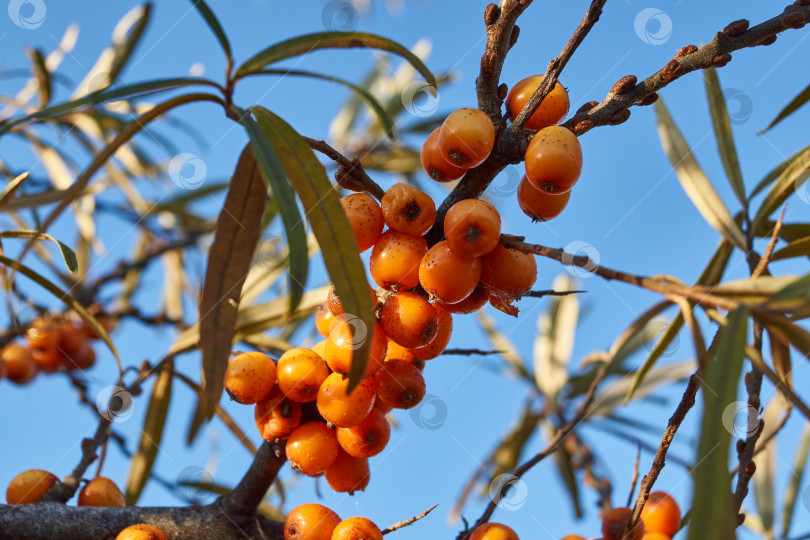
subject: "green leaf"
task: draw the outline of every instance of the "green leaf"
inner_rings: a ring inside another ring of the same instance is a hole
[[[51,75],[46,65],[45,59],[42,53],[39,49],[27,49],[26,51],[32,66],[32,70],[38,86],[39,107],[44,109],[50,101],[52,93],[52,86]]]
[[[758,183],[749,196],[749,201],[750,201],[783,174],[787,167],[792,163],[810,158],[810,146],[808,146],[795,153],[772,170]],[[770,236],[769,234],[765,236]]]
[[[810,256],[810,236],[806,236],[789,243],[788,245],[774,252],[771,257],[771,261],[775,261],[804,256]]]
[[[742,175],[740,168],[737,151],[735,145],[729,117],[723,93],[716,70],[712,67],[703,71],[711,118],[718,146],[719,154],[727,177],[735,194],[742,205],[746,206],[746,198]]]
[[[29,239],[33,238],[39,240],[47,240],[55,243],[59,248],[66,266],[71,273],[76,274],[78,271],[78,264],[76,255],[72,249],[50,235],[30,230],[16,230],[12,231],[6,231],[0,232],[0,238],[22,238]]]
[[[706,221],[730,242],[741,249],[746,250],[746,242],[742,232],[725,205],[700,167],[685,139],[675,124],[662,100],[658,100],[655,104],[659,135],[666,153],[672,163],[678,178],[684,190]]]
[[[253,111],[261,128],[279,159],[289,181],[301,200],[308,220],[322,250],[324,262],[330,278],[343,304],[345,313],[357,316],[366,328],[367,336],[360,347],[355,350],[349,375],[349,392],[359,383],[364,374],[376,321],[372,301],[368,293],[368,280],[354,235],[347,219],[338,194],[327,177],[325,169],[304,139],[283,120],[264,108],[256,107]]]
[[[220,23],[214,14],[203,0],[190,0],[193,5],[199,12],[205,20],[208,25],[216,36],[229,61],[232,57],[232,52],[230,43]]]
[[[30,174],[29,172],[25,172],[10,180],[0,193],[0,207],[2,207],[6,202],[14,193],[19,186],[26,180],[29,178]]]
[[[792,469],[790,469],[792,473],[789,483],[785,491],[782,519],[781,536],[782,540],[787,540],[792,529],[792,523],[798,495],[804,473],[810,450],[810,424],[805,424],[801,441],[797,448]]]
[[[752,228],[756,230],[760,222],[766,219],[784,204],[788,197],[801,187],[807,180],[810,175],[808,171],[810,168],[810,149],[807,151],[800,153],[798,157],[789,162],[789,163],[780,174],[765,197],[752,222]]]
[[[749,314],[746,308],[742,306],[729,313],[727,324],[718,332],[717,353],[714,361],[705,365],[703,391],[704,411],[699,446],[692,475],[694,480],[692,509],[688,536],[689,540],[736,540],[735,530],[737,525],[736,514],[734,510],[734,497],[731,491],[731,475],[728,468],[728,461],[732,435],[723,422],[724,413],[736,400],[739,379],[741,374],[747,335],[747,321]]]
[[[775,119],[771,121],[771,122],[762,133],[766,132],[793,113],[810,100],[810,84],[805,89],[800,92],[793,100],[779,112]]]
[[[235,74],[237,79],[249,73],[257,71],[272,63],[321,49],[334,48],[347,48],[364,47],[385,50],[396,54],[407,60],[425,79],[435,89],[437,85],[436,79],[420,59],[409,50],[401,45],[389,39],[373,34],[357,32],[323,32],[299,36],[276,44],[260,52],[240,66]]]

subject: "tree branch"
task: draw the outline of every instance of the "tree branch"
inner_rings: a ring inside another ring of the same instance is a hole
[[[107,418],[99,417],[99,424],[93,439],[83,439],[81,444],[82,450],[82,456],[80,461],[70,475],[56,484],[43,496],[42,500],[63,503],[65,503],[73,497],[78,489],[81,481],[88,468],[97,458],[97,449],[105,444],[110,434],[110,426],[111,422]]]
[[[249,468],[237,486],[229,493],[222,498],[222,507],[228,514],[243,517],[255,516],[256,510],[276,478],[280,469],[286,461],[286,456],[282,445],[265,441],[258,450]]]
[[[323,140],[319,140],[303,137],[312,149],[322,153],[338,164],[338,169],[335,174],[335,179],[340,186],[351,191],[358,192],[368,192],[380,201],[385,192],[375,181],[368,176],[358,159],[349,159]]]

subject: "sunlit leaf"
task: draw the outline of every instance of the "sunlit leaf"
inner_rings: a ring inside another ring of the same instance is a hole
[[[810,159],[810,146],[808,146],[793,154],[789,158],[782,162],[769,172],[755,187],[749,195],[749,201],[765,189],[784,173],[787,168],[793,163]]]
[[[752,221],[752,227],[756,230],[760,222],[766,219],[783,205],[787,198],[801,188],[810,176],[810,148],[808,148],[791,161],[778,176],[763,200]]]
[[[538,332],[534,342],[534,375],[536,387],[549,399],[553,400],[568,381],[568,364],[571,358],[579,315],[579,301],[576,295],[552,297],[549,309],[538,318],[537,327]],[[553,290],[574,290],[578,287],[574,280],[562,275],[554,280],[552,286]]]
[[[25,172],[21,174],[10,180],[0,193],[0,207],[4,206],[10,197],[14,194],[16,190],[23,182],[29,178],[30,174],[29,172]]]
[[[27,53],[32,66],[32,70],[38,86],[39,107],[44,109],[50,101],[52,92],[52,86],[51,75],[47,68],[44,57],[41,51],[37,49],[27,49]]]
[[[787,540],[792,529],[793,518],[799,491],[808,459],[808,454],[810,451],[810,424],[805,424],[801,440],[797,448],[791,472],[791,478],[785,490],[782,517],[781,540]]]
[[[788,245],[774,252],[771,257],[771,261],[775,261],[804,256],[810,256],[810,236],[806,236],[789,243]]]
[[[718,146],[718,150],[725,172],[733,190],[741,204],[746,205],[746,198],[742,175],[725,100],[716,70],[712,67],[703,71],[711,118]]]
[[[76,255],[72,249],[50,235],[30,230],[15,230],[13,231],[4,231],[0,232],[0,238],[19,238],[43,240],[51,241],[58,246],[64,262],[69,271],[74,274],[78,272],[78,265]]]

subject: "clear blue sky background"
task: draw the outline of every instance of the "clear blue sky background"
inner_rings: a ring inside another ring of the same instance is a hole
[[[692,283],[716,246],[718,235],[706,224],[682,190],[658,141],[652,108],[636,108],[626,125],[596,129],[581,138],[586,164],[565,214],[548,224],[534,224],[518,210],[512,193],[494,199],[502,211],[505,232],[525,234],[530,240],[560,248],[578,240],[592,245],[605,266],[643,274],[670,274]],[[385,453],[372,460],[372,485],[353,498],[331,493],[324,483],[318,500],[313,480],[282,472],[289,485],[285,510],[304,502],[320,500],[345,517],[364,514],[384,527],[439,503],[439,508],[421,523],[396,533],[397,538],[451,538],[460,528],[445,518],[468,477],[517,416],[528,388],[509,374],[498,358],[445,357],[432,361],[426,370],[429,391],[446,406],[446,421],[436,430],[421,429],[408,413],[396,413],[399,424]],[[783,3],[614,0],[560,79],[569,90],[573,110],[588,100],[601,100],[614,82],[626,73],[645,77],[664,65],[682,45],[707,42],[729,21],[745,17],[756,23],[780,13]],[[739,51],[719,75],[729,100],[746,185],[749,189],[779,162],[807,144],[805,110],[764,136],[756,135],[807,82],[808,29],[783,33],[774,46]],[[91,415],[78,404],[64,376],[43,376],[24,388],[0,382],[0,486],[24,468],[44,468],[65,476],[78,461],[80,439],[96,429]],[[439,111],[475,105],[474,82],[484,44],[483,2],[421,1],[405,2],[401,11],[390,14],[375,0],[372,14],[361,16],[358,29],[386,35],[408,46],[428,36],[434,48],[427,65],[436,72],[454,69],[459,79],[441,91]],[[30,45],[52,50],[70,22],[81,25],[80,41],[59,70],[75,84],[82,79],[108,41],[113,26],[135,3],[68,3],[48,0],[45,22],[36,29],[22,30],[0,12],[1,69],[26,68],[22,48]],[[219,80],[225,61],[213,36],[187,2],[158,2],[148,32],[121,79],[125,83],[187,74],[193,64],[203,63],[206,76]],[[250,462],[248,453],[218,422],[206,428],[191,449],[184,442],[194,397],[183,385],[177,384],[156,471],[172,482],[189,467],[209,467],[218,483],[234,484]],[[323,30],[324,1],[287,2],[210,0],[231,39],[237,60],[244,60],[263,47],[293,35]],[[575,531],[589,538],[599,535],[594,492],[582,487],[586,519],[576,523],[562,483],[549,460],[525,476],[526,497],[518,511],[498,510],[493,519],[509,523],[524,539],[552,539]],[[305,135],[321,138],[347,94],[342,88],[312,81],[264,79],[244,83],[235,97],[242,107],[258,103],[278,113]],[[521,34],[504,67],[502,80],[510,85],[528,74],[540,73],[563,46],[588,4],[581,2],[535,2],[520,21]],[[626,325],[658,298],[633,288],[591,277],[583,280],[585,307],[572,362],[577,363],[589,352],[607,347]],[[705,170],[734,214],[738,209],[716,154],[701,74],[690,74],[661,93]],[[227,178],[246,139],[244,132],[210,105],[195,105],[176,114],[203,132],[209,144],[202,149],[180,129],[162,128],[179,150],[199,155],[207,165],[207,182]],[[614,480],[614,505],[625,504],[636,446],[586,427],[580,432],[601,458],[597,468]],[[175,336],[169,331],[154,332],[127,322],[113,336],[127,364],[160,359]],[[305,57],[299,67],[358,79],[375,61],[369,51],[322,52]],[[492,316],[529,361],[538,317],[548,300],[525,299],[518,321],[492,310]],[[647,420],[657,429],[643,438],[655,445],[683,387],[678,385],[662,390],[663,403],[631,404],[622,415]],[[100,236],[114,258],[128,253],[135,238],[126,222],[110,219],[103,221]],[[778,443],[778,494],[788,481],[801,420],[793,418]],[[672,492],[687,509],[693,486],[685,470],[672,463],[663,473],[656,486]],[[0,138],[0,157],[16,169],[45,173],[17,143]],[[469,316],[457,318],[453,347],[488,347]],[[691,463],[696,449],[695,410],[671,452]],[[136,400],[131,417],[116,426],[134,450],[146,406],[143,398]],[[100,349],[100,364],[89,373],[95,392],[115,382],[112,356]],[[156,264],[139,299],[147,312],[158,308],[162,273]],[[113,446],[103,472],[123,486],[129,469],[121,453]],[[153,481],[142,495],[142,505],[172,505],[181,501]],[[252,407],[225,405],[257,444]],[[537,288],[548,288],[562,268],[554,261],[540,260]],[[638,34],[633,24],[642,9],[659,8],[664,16]],[[808,220],[808,205],[793,197],[788,210],[788,221]],[[178,359],[178,369],[197,378],[200,358],[195,353]],[[810,529],[807,504],[799,501],[794,535]],[[668,362],[689,358],[693,349],[685,334]],[[739,279],[748,275],[744,261],[735,254],[728,275]],[[50,231],[65,241],[76,237],[72,226],[66,221]],[[495,182],[508,192],[514,188],[514,171]],[[807,377],[806,362],[794,361],[796,382]],[[16,93],[20,80],[0,80],[4,93]],[[476,520],[483,504],[476,502],[464,514]],[[526,450],[536,453],[545,442],[537,435]],[[642,452],[641,471],[649,470],[652,455]],[[307,286],[325,284],[323,273],[315,273]],[[431,185],[433,196],[440,198],[444,190]],[[171,158],[152,144],[156,157]],[[178,191],[166,180],[160,190]],[[198,261],[192,275],[199,277],[203,269]],[[378,176],[384,186],[395,179]],[[780,263],[773,271],[791,271]],[[63,86],[57,98],[69,95]]]

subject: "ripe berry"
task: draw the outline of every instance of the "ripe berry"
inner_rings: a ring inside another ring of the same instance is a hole
[[[370,378],[363,379],[353,390],[351,394],[347,394],[349,379],[338,373],[331,373],[320,387],[317,400],[317,407],[323,418],[339,427],[349,427],[358,425],[366,418],[371,410],[375,400],[376,390],[374,379]]]
[[[332,535],[331,540],[382,540],[383,536],[381,530],[369,519],[362,517],[351,517],[340,522],[334,530]]]
[[[451,113],[444,121],[439,132],[438,143],[441,155],[452,164],[463,169],[470,169],[483,163],[492,151],[495,139],[495,129],[491,119],[487,114],[480,110],[468,108],[461,108]]]
[[[573,534],[569,535],[566,535],[566,536],[561,539],[563,540],[586,540],[585,538],[579,535]]]
[[[410,349],[416,359],[429,360],[438,357],[446,348],[450,340],[453,328],[452,314],[439,304],[433,305],[438,317],[438,330],[435,338],[428,345],[418,348]],[[422,369],[417,361],[411,361],[417,368]]]
[[[322,358],[308,348],[294,348],[285,352],[279,359],[277,369],[277,383],[280,390],[290,399],[297,402],[307,402],[316,400],[319,387],[329,374],[329,368]]]
[[[383,234],[373,248],[370,259],[370,273],[375,282],[383,288],[394,291],[411,289],[419,283],[419,264],[427,252],[427,244],[423,236],[415,236],[389,230]]]
[[[327,295],[326,304],[327,309],[335,316],[341,315],[345,311],[341,300],[337,294],[334,286],[331,286],[328,291]],[[377,296],[375,291],[369,284],[369,292],[373,307],[376,308],[377,302]],[[328,334],[323,337],[328,337]]]
[[[569,101],[567,92],[558,80],[552,89],[540,104],[525,125],[525,129],[538,130],[561,122],[569,111]],[[541,83],[544,75],[534,75],[521,80],[512,87],[506,97],[506,106],[510,119],[514,120]]]
[[[605,514],[602,523],[602,533],[605,540],[623,540],[626,530],[627,523],[632,515],[632,510],[628,508],[613,508]],[[633,531],[632,540],[641,540],[645,533],[645,527],[643,522],[640,520]]]
[[[309,476],[315,476],[321,473],[333,463],[338,454],[339,447],[334,429],[330,428],[322,422],[315,421],[303,424],[297,428],[289,435],[286,445],[286,455],[293,469]]]
[[[323,359],[325,359],[326,353],[326,339],[315,344],[310,349],[317,354]]]
[[[364,252],[376,243],[382,231],[384,222],[381,208],[377,202],[369,195],[365,193],[355,193],[342,198],[341,202],[358,244],[359,251]]]
[[[163,530],[153,525],[147,524],[135,524],[124,529],[117,535],[115,540],[168,540],[166,535]]]
[[[439,137],[441,126],[433,131],[427,138],[421,149],[421,164],[429,177],[438,182],[447,182],[461,178],[466,171],[466,169],[455,166],[444,158],[439,148]]]
[[[537,279],[537,267],[534,255],[507,248],[499,244],[492,252],[482,258],[482,266],[481,281],[494,293],[511,296],[520,295],[531,289]]]
[[[375,399],[372,411],[377,411],[385,415],[389,413],[393,410],[393,407],[389,406],[379,399]]]
[[[646,533],[661,533],[668,536],[674,536],[680,527],[681,517],[681,512],[677,503],[671,496],[664,492],[660,491],[656,491],[651,493],[642,511],[641,518],[645,526]]]
[[[65,354],[68,355],[78,352],[87,341],[87,337],[78,325],[69,321],[67,321],[58,326],[59,340],[57,347]]]
[[[400,345],[409,348],[421,347],[430,343],[437,334],[439,321],[434,307],[425,299],[415,293],[407,292],[401,292],[390,296],[383,306],[381,313],[381,323],[386,336]]]
[[[322,337],[327,338],[329,334],[329,329],[331,324],[334,319],[335,315],[324,305],[316,311],[315,320],[316,329]]]
[[[455,204],[448,210],[444,222],[444,231],[446,240],[450,248],[458,255],[471,258],[483,256],[493,250],[500,240],[501,224],[500,216],[496,208],[489,203],[478,199],[466,199]]]
[[[384,413],[374,408],[360,424],[352,427],[337,427],[336,432],[340,447],[350,455],[355,457],[370,458],[380,453],[385,447],[390,439],[391,428]]]
[[[427,233],[434,223],[436,216],[435,204],[429,195],[405,183],[396,183],[387,190],[381,201],[382,210],[386,225],[391,229],[407,234],[421,236]]]
[[[490,296],[488,289],[483,285],[479,283],[470,295],[462,301],[452,304],[448,304],[440,303],[441,307],[452,313],[463,314],[469,314],[477,311],[486,304]]]
[[[230,361],[226,369],[224,380],[224,387],[231,399],[241,404],[254,404],[266,398],[273,389],[276,382],[276,375],[277,369],[273,359],[263,353],[255,352],[247,352],[238,355]]]
[[[125,499],[123,494],[116,484],[108,478],[104,477],[97,477],[85,485],[81,490],[79,494],[78,501],[78,506],[125,506]]]
[[[578,180],[581,172],[583,160],[581,147],[577,138],[571,131],[566,128],[558,126],[549,126],[539,131],[532,139],[528,147],[525,158],[526,175],[536,187],[546,192],[559,194],[570,190]]]
[[[519,540],[518,536],[513,529],[503,524],[497,523],[485,523],[475,528],[472,533],[468,538],[468,540]]]
[[[654,532],[652,533],[646,533],[642,538],[642,540],[671,540],[671,537],[665,534]]]
[[[93,348],[89,343],[85,342],[79,350],[67,356],[64,361],[66,368],[70,370],[73,369],[85,370],[90,368],[95,364],[96,358],[96,354]]]
[[[59,482],[58,478],[50,472],[38,469],[33,469],[22,472],[12,479],[7,488],[6,493],[6,502],[9,504],[27,504],[39,502],[52,486]]]
[[[395,341],[389,339],[385,359],[383,360],[387,361],[393,359],[400,359],[408,361],[412,361],[414,357],[413,353],[408,349],[399,344]]]
[[[332,510],[322,505],[313,503],[307,503],[296,507],[288,514],[284,524],[284,540],[330,540],[333,530],[341,520],[339,516]]]
[[[261,437],[265,440],[270,441],[287,436],[301,424],[302,410],[300,404],[291,400],[284,395],[279,388],[275,388],[268,397],[256,404],[254,411],[254,420]]]
[[[434,298],[444,303],[456,303],[466,298],[476,287],[481,277],[481,259],[463,257],[452,251],[447,241],[442,241],[433,246],[422,259],[418,272],[419,281],[424,289]]]
[[[377,398],[394,408],[403,409],[409,409],[415,406],[423,399],[426,389],[425,381],[419,369],[412,364],[403,360],[389,360],[375,376],[377,387]]]
[[[30,349],[23,345],[13,343],[9,343],[4,347],[0,353],[0,363],[5,368],[0,370],[5,372],[5,374],[11,382],[18,384],[24,384],[32,380],[37,375],[37,365]]]
[[[50,348],[41,349],[33,348],[32,351],[33,357],[39,371],[46,373],[54,373],[64,366],[67,356],[56,347],[52,347]]]
[[[571,190],[561,193],[550,193],[538,188],[533,184],[524,176],[519,184],[517,197],[518,203],[523,212],[534,221],[548,221],[558,216],[566,207],[570,198]]]
[[[340,448],[337,457],[331,465],[325,470],[324,475],[327,482],[334,491],[344,493],[352,493],[356,491],[362,491],[367,487],[370,480],[370,472],[368,458],[363,458],[353,457]]]
[[[387,348],[388,341],[382,326],[379,322],[375,323],[373,336],[369,336],[369,331],[359,318],[347,314],[343,314],[335,318],[332,324],[329,337],[326,341],[324,359],[333,371],[343,374],[349,374],[355,352],[361,347],[366,340],[372,340],[367,364],[364,377],[372,376],[383,363]]]
[[[31,347],[35,349],[53,349],[57,347],[61,339],[61,334],[58,328],[51,319],[40,318],[33,321],[27,330],[26,335],[26,339]]]

